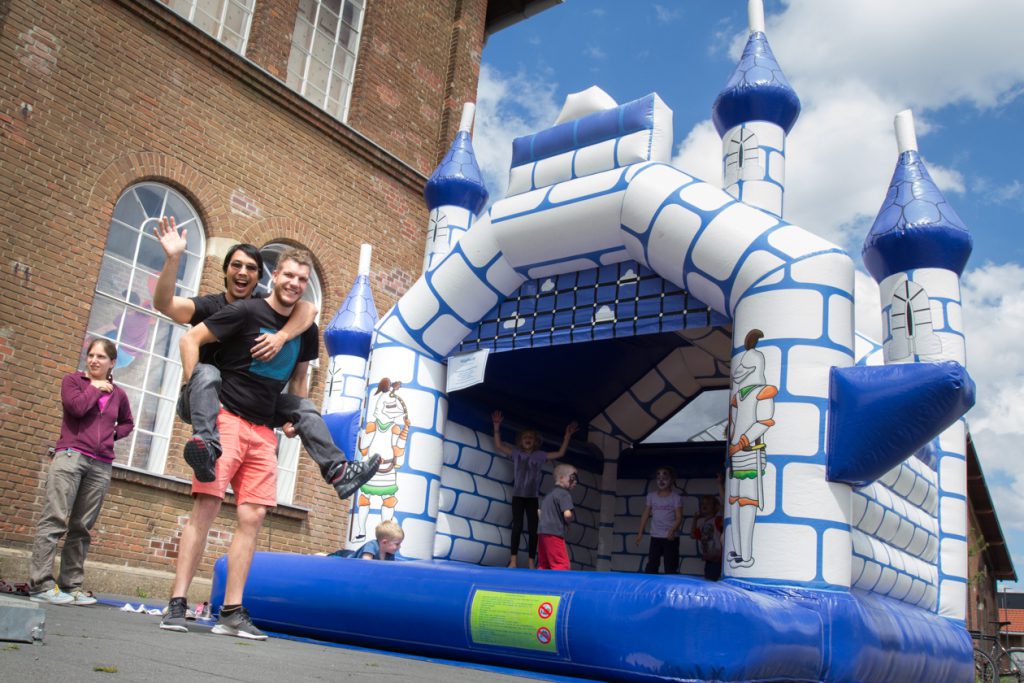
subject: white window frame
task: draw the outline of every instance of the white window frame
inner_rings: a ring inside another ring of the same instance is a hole
[[[156,260],[164,256],[153,230],[161,217],[173,214],[180,229],[187,229],[189,245],[183,255],[175,293],[185,297],[195,295],[202,275],[205,249],[205,235],[200,215],[186,197],[168,185],[147,181],[128,186],[115,203],[100,271],[94,290],[86,338],[107,337],[113,339],[118,346],[119,364],[130,358],[130,370],[114,369],[114,381],[128,393],[136,427],[129,436],[115,443],[116,465],[159,474],[164,473],[182,374],[177,342],[185,332],[185,326],[174,323],[152,309],[151,295],[159,270]],[[126,335],[126,321],[130,316],[148,323],[145,340],[139,344]],[[159,204],[147,206],[140,198],[140,190],[160,195]],[[145,464],[139,465],[141,440],[150,441]],[[121,250],[112,249],[112,241],[119,236],[135,240],[120,244]],[[157,407],[150,426],[148,414],[143,411],[154,402]],[[111,305],[123,311],[112,321],[104,314],[111,311]],[[138,261],[144,249],[151,262],[147,265]],[[78,368],[84,368],[84,345]],[[127,260],[124,251],[131,251],[131,261]]]
[[[293,71],[289,68],[286,77],[289,86],[337,119],[347,121],[362,35],[367,0],[341,0],[338,15],[338,21],[334,29],[330,61],[328,68],[328,75],[322,98],[315,99],[308,91],[310,83],[310,68],[314,58],[314,48],[319,32],[319,23],[325,0],[300,0],[300,4],[305,3],[315,3],[314,17],[310,29],[308,42],[303,45],[296,44],[300,34],[300,26],[306,22],[302,11],[297,13],[295,27],[293,31],[291,51],[289,57],[289,64],[296,51],[302,55],[301,74],[296,74],[297,82],[293,79]],[[341,29],[346,23],[343,18],[345,5],[352,5],[358,10],[359,14],[355,25],[348,25],[356,35],[352,51],[338,43]],[[344,101],[336,103],[341,109],[335,112],[329,109],[331,87],[337,78],[347,83]],[[335,70],[335,63],[339,49],[352,55],[352,75],[351,80]]]

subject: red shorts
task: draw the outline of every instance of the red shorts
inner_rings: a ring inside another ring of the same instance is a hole
[[[564,538],[549,534],[538,534],[538,569],[570,570],[570,563]]]
[[[192,478],[192,494],[206,494],[223,499],[230,483],[238,504],[247,503],[272,507],[276,506],[277,439],[271,427],[253,424],[221,408],[217,423],[223,450],[216,462],[216,477],[214,481],[204,483]]]

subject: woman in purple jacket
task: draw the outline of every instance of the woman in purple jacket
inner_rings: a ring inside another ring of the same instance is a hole
[[[112,370],[116,364],[117,349],[110,339],[93,339],[88,347],[85,372],[68,373],[63,379],[61,389],[63,416],[60,435],[47,476],[44,505],[35,536],[30,569],[30,592],[32,601],[56,604],[90,605],[97,601],[82,589],[85,560],[91,540],[90,531],[96,521],[111,480],[114,441],[130,434],[134,425],[127,394],[113,383]],[[58,542],[65,535],[59,579],[54,582],[53,565]]]

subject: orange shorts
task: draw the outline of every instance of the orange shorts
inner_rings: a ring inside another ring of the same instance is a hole
[[[216,462],[216,479],[211,482],[202,483],[193,477],[192,494],[206,494],[223,499],[230,483],[238,504],[247,503],[272,507],[276,506],[277,439],[271,427],[253,424],[221,408],[217,422],[223,452]]]

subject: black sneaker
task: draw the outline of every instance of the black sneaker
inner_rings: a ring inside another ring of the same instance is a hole
[[[228,635],[255,640],[266,640],[268,636],[254,625],[247,611],[243,606],[228,616],[221,614],[216,624],[212,629],[212,633],[222,635]]]
[[[160,628],[164,630],[183,632],[188,632],[186,616],[187,608],[187,602],[185,597],[175,597],[170,600],[166,611],[160,624]]]
[[[216,456],[212,450],[201,437],[194,437],[187,441],[184,447],[184,459],[194,471],[197,480],[205,483],[214,481],[216,477],[215,467]]]
[[[364,461],[345,461],[342,465],[340,470],[330,482],[342,500],[347,499],[376,474],[381,464],[380,456],[375,454]]]

